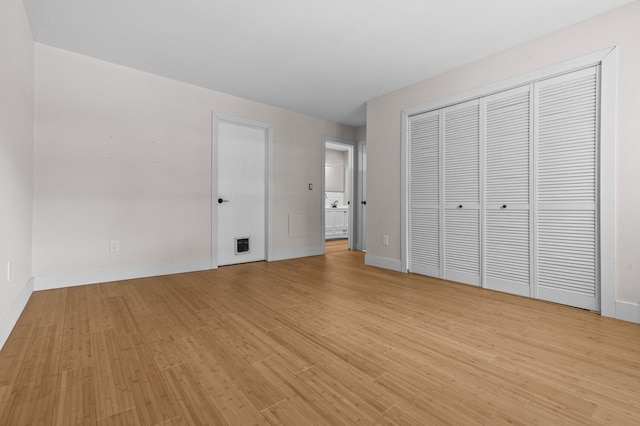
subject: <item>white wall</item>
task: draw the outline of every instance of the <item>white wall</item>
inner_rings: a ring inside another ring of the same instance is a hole
[[[0,1],[0,349],[4,343],[31,293],[31,245],[33,149],[33,41],[21,0]],[[11,263],[11,280],[7,281],[7,262]]]
[[[361,126],[356,128],[356,136],[355,140],[358,142],[366,141],[366,126]]]
[[[323,195],[321,189],[323,136],[353,139],[356,129],[171,80],[36,43],[36,89],[34,229],[33,267],[36,289],[210,267],[211,254],[211,113],[222,113],[273,124],[273,259],[322,253],[324,238],[320,229]],[[307,215],[309,227],[307,236],[294,238],[288,236],[288,214]],[[110,253],[108,242],[113,239],[120,240],[120,252]],[[313,183],[314,191],[308,191],[308,183]]]
[[[640,180],[640,169],[637,164],[640,157],[640,54],[638,47],[640,35],[640,1],[629,5],[512,49],[369,101],[367,105],[368,178],[367,257],[369,263],[384,263],[389,267],[399,267],[401,254],[400,239],[400,189],[401,113],[403,109],[459,94],[614,46],[618,48],[618,74],[616,172],[616,295],[621,313],[618,317],[640,321],[640,219],[640,198],[637,187]],[[389,246],[382,246],[382,234],[389,234]]]

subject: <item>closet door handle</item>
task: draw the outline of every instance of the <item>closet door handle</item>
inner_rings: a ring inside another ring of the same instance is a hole
[[[460,209],[464,208],[463,207],[463,205],[461,204],[457,207]]]
[[[505,203],[503,206],[502,204],[502,209],[506,209],[507,207],[507,206]]]

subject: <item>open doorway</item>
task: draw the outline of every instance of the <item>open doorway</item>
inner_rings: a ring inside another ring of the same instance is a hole
[[[323,156],[324,166],[324,219],[323,223],[325,240],[325,253],[348,250],[353,249],[354,222],[355,176],[354,142],[334,139],[325,139]]]

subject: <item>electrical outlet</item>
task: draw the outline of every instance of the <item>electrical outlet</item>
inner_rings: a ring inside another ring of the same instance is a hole
[[[389,236],[387,235],[383,235],[382,240],[383,247],[384,246],[388,246],[389,244]]]
[[[120,241],[118,240],[111,240],[110,243],[110,252],[118,252],[120,249]]]

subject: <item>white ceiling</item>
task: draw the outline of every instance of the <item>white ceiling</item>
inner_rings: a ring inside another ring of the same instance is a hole
[[[508,48],[625,4],[633,0],[24,0],[35,41],[204,87],[353,126],[365,125],[365,102],[370,99]]]

